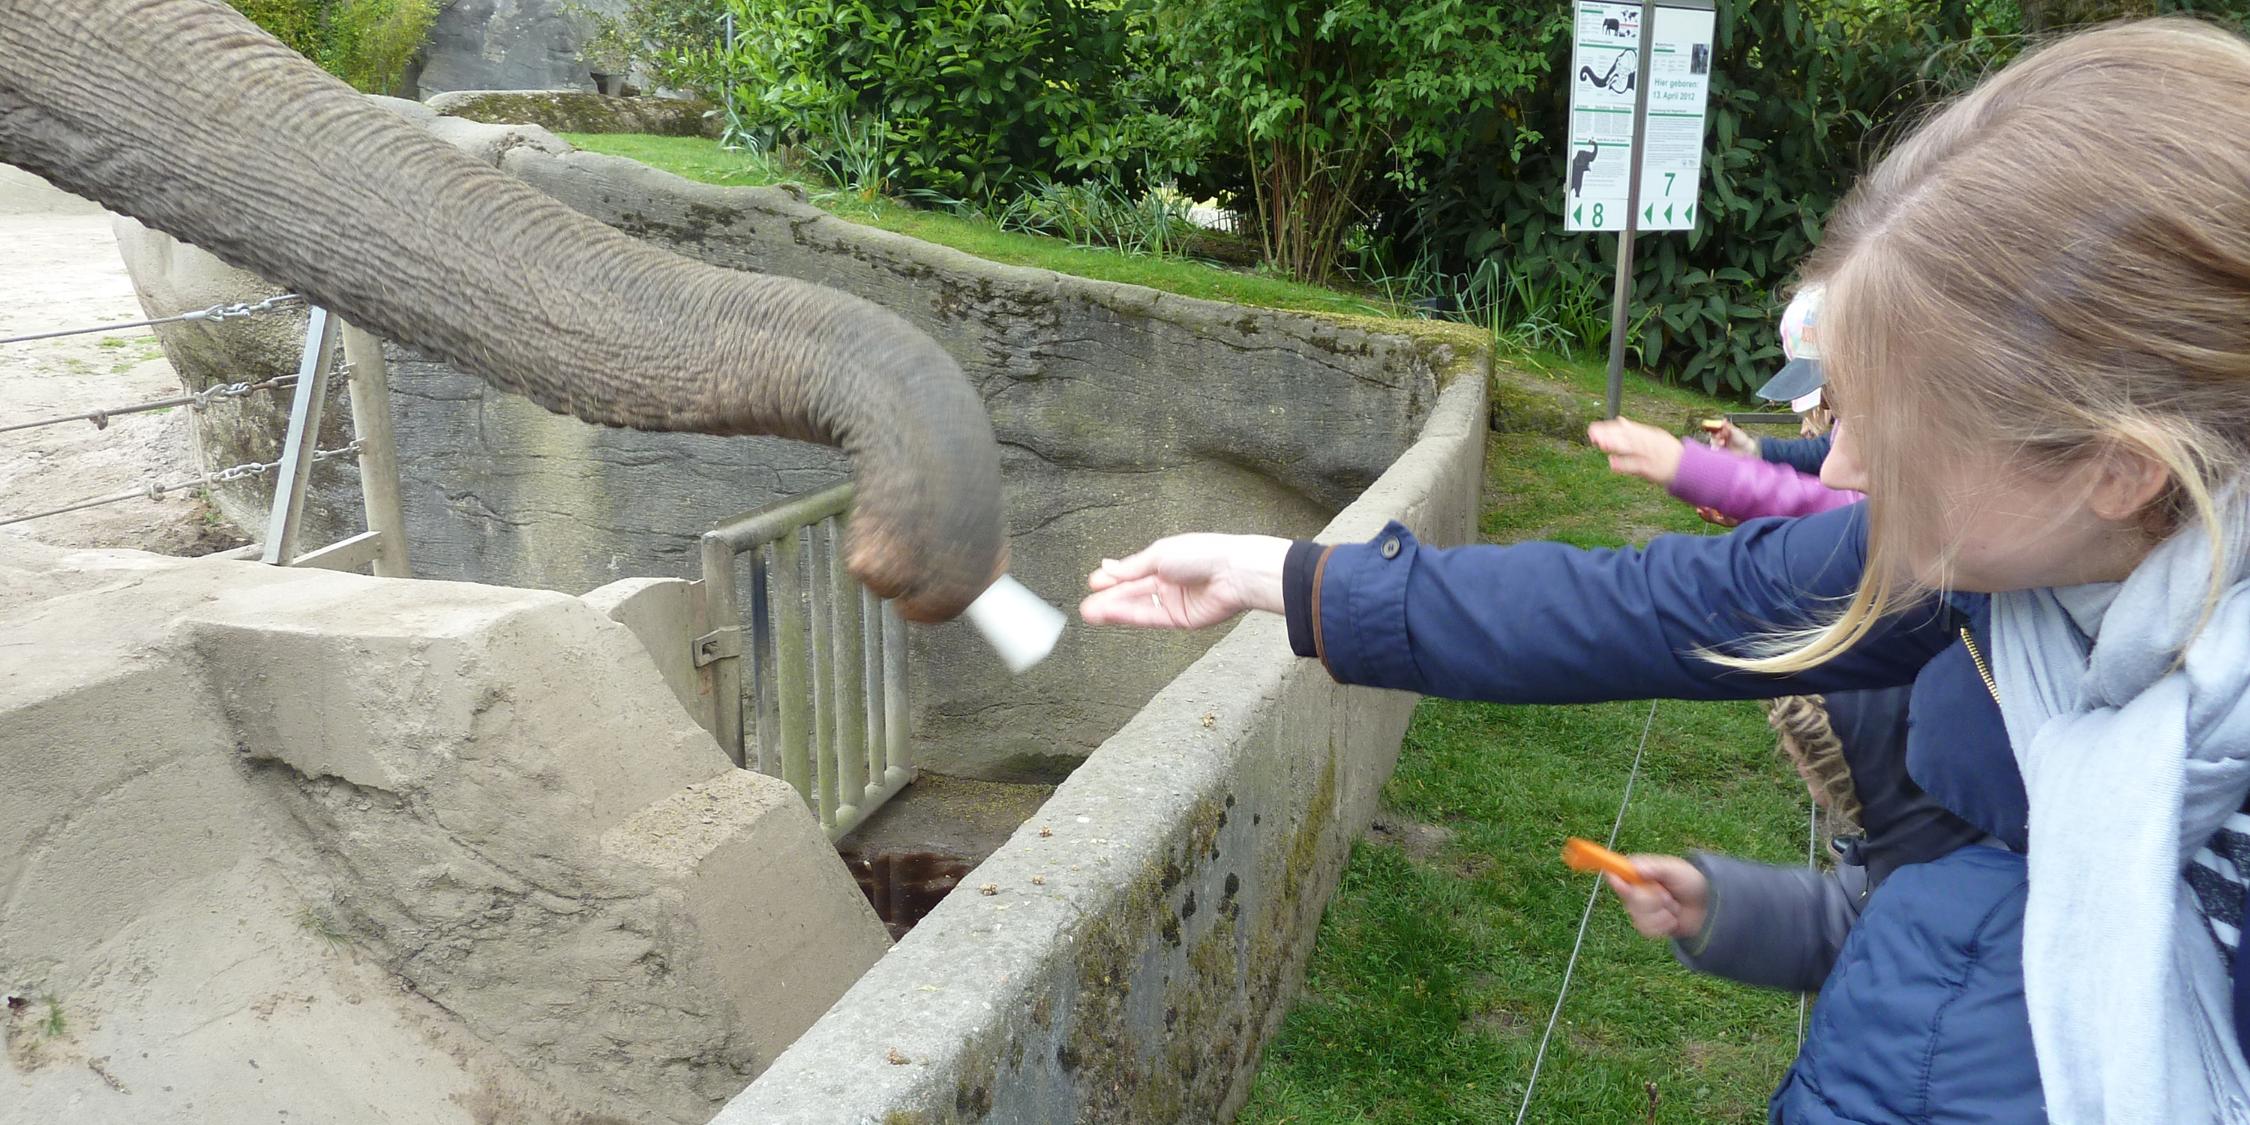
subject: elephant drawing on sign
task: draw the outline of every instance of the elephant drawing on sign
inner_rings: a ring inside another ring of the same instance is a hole
[[[1570,195],[1577,196],[1583,193],[1584,181],[1586,174],[1597,157],[1601,146],[1598,140],[1589,140],[1590,148],[1574,152],[1571,163],[1568,188]]]
[[[1630,93],[1635,89],[1636,73],[1631,69],[1620,70],[1624,55],[1615,56],[1608,70],[1599,74],[1593,71],[1590,65],[1581,65],[1578,74],[1580,79],[1598,88],[1603,88],[1615,93]]]
[[[852,574],[918,621],[954,617],[1006,568],[998,449],[981,401],[948,353],[900,317],[867,301],[806,282],[704,266],[631,238],[464,154],[334,79],[217,0],[0,0],[0,158],[293,290],[358,326],[443,359],[551,410],[609,426],[731,435],[768,434],[842,447],[853,459],[859,484],[846,558]]]

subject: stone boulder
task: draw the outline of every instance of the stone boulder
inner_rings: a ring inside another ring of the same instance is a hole
[[[573,14],[574,0],[449,0],[442,5],[409,78],[420,95],[459,90],[592,88],[588,67],[579,57],[586,33],[585,21]],[[575,0],[586,8],[616,16],[624,7],[623,0]]]

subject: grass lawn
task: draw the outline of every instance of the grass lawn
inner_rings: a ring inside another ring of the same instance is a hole
[[[1385,798],[1386,820],[1411,827],[1359,843],[1323,922],[1304,990],[1264,1061],[1242,1122],[1266,1125],[1360,1122],[1513,1122],[1592,882],[1557,861],[1566,835],[1607,836],[1649,708],[1646,703],[1561,707],[1512,707],[1430,700],[1420,706]],[[1686,973],[1661,943],[1640,939],[1604,890],[1528,1118],[1540,1122],[1764,1121],[1764,1101],[1795,1051],[1796,998]],[[1621,850],[1675,852],[1699,847],[1777,862],[1804,861],[1806,792],[1778,755],[1758,704],[1658,704],[1645,758],[1620,837]],[[1662,533],[1712,531],[1656,488],[1608,473],[1603,458],[1582,443],[1536,432],[1490,435],[1481,534],[1492,543],[1549,538],[1591,547],[1620,546]],[[1629,379],[1626,413],[1667,424],[1726,404]],[[1592,417],[1601,409],[1598,365],[1551,361],[1544,376]]]
[[[1230,270],[1187,259],[1128,255],[1106,250],[1075,246],[1058,239],[1005,230],[981,218],[912,207],[884,198],[869,199],[852,192],[825,189],[757,154],[725,150],[708,139],[630,134],[572,134],[563,138],[582,150],[632,158],[695,181],[725,186],[759,186],[793,182],[804,185],[813,202],[839,217],[944,245],[990,260],[1097,279],[1141,285],[1189,296],[1266,307],[1385,316],[1394,311],[1378,299],[1347,294],[1283,279]]]
[[[1646,703],[1532,709],[1428,700],[1419,708],[1386,799],[1385,819],[1409,830],[1359,844],[1323,923],[1303,993],[1264,1059],[1244,1123],[1512,1122],[1592,881],[1562,869],[1557,852],[1566,835],[1607,836],[1649,708]],[[1795,1048],[1797,999],[1692,975],[1675,965],[1665,945],[1638,938],[1605,891],[1539,1084],[1530,1119],[1544,1122],[1756,1121]],[[1757,704],[1658,704],[1645,760],[1619,843],[1624,850],[1679,852],[1696,846],[1780,863],[1804,860],[1806,792],[1777,754]],[[1531,391],[1551,416],[1520,431],[1490,434],[1481,534],[1493,543],[1549,538],[1589,547],[1621,546],[1665,532],[1710,533],[1690,511],[1643,482],[1612,476],[1569,419],[1599,416],[1603,386],[1599,363],[1529,355],[1507,383]],[[1000,230],[987,221],[817,190],[813,201],[841,216],[997,260],[1259,306],[1391,315],[1381,301],[1180,260],[1133,257]],[[636,159],[709,184],[756,185],[787,179],[767,161],[694,138],[570,134],[577,147]],[[1634,377],[1628,379],[1627,414],[1670,427],[1729,404]]]

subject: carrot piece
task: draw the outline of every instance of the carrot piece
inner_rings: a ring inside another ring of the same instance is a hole
[[[1563,862],[1571,869],[1584,872],[1607,872],[1629,883],[1640,884],[1646,881],[1626,857],[1609,849],[1584,838],[1570,837],[1562,849]]]

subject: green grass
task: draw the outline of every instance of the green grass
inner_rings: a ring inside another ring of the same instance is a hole
[[[1646,703],[1536,708],[1425,701],[1416,712],[1396,774],[1383,792],[1388,816],[1442,826],[1453,834],[1439,852],[1417,859],[1390,845],[1361,842],[1325,915],[1302,994],[1267,1053],[1241,1121],[1257,1124],[1512,1122],[1591,882],[1560,867],[1558,849],[1566,835],[1606,836],[1649,708]],[[1675,965],[1665,944],[1638,938],[1605,891],[1540,1081],[1530,1119],[1544,1122],[1756,1121],[1794,1050],[1797,999],[1691,974]],[[1493,542],[1548,538],[1594,548],[1642,541],[1656,533],[1712,531],[1653,485],[1613,475],[1582,439],[1584,420],[1599,416],[1605,386],[1600,363],[1533,354],[1497,385],[1528,408],[1502,412],[1523,428],[1490,435],[1481,534]],[[1658,704],[1644,764],[1619,842],[1625,850],[1678,852],[1701,847],[1774,862],[1803,861],[1806,793],[1777,754],[1757,704]],[[1177,259],[1129,256],[1001,230],[988,221],[807,186],[813,202],[842,217],[1000,261],[1255,306],[1389,316],[1399,311],[1385,301]],[[568,135],[578,148],[632,158],[701,182],[738,186],[806,181],[758,155],[725,151],[709,140],[623,135]],[[1673,429],[1730,408],[1730,403],[1629,376],[1625,413]]]
[[[1566,835],[1607,836],[1650,705],[1512,707],[1430,700],[1420,705],[1384,800],[1390,817],[1445,827],[1453,836],[1437,853],[1417,859],[1388,844],[1360,842],[1324,919],[1303,992],[1266,1056],[1241,1121],[1261,1125],[1361,1122],[1512,1122],[1583,910],[1591,879],[1562,869],[1557,852]],[[1765,1100],[1794,1052],[1796,998],[1687,973],[1660,943],[1640,938],[1604,891],[1529,1116],[1539,1122],[1763,1121]],[[1622,850],[1672,852],[1703,848],[1777,862],[1803,862],[1807,795],[1780,758],[1757,704],[1658,704],[1645,759],[1619,839]],[[1490,435],[1482,533],[1487,540],[1557,539],[1586,546],[1617,546],[1660,533],[1711,530],[1654,486],[1609,474],[1601,454],[1557,434],[1507,432]],[[1565,404],[1598,416],[1603,388],[1599,366],[1556,361],[1525,377]],[[1669,426],[1724,403],[1631,379],[1625,412]]]
[[[842,218],[947,246],[990,260],[1102,280],[1140,285],[1188,296],[1264,307],[1385,316],[1396,310],[1376,296],[1351,294],[1181,258],[1125,255],[1111,251],[1075,246],[1054,238],[1008,231],[980,217],[912,207],[892,200],[827,189],[805,174],[788,171],[761,154],[725,150],[708,139],[627,134],[563,134],[568,143],[584,150],[634,159],[691,180],[724,186],[762,186],[791,182],[805,186],[814,203]]]

